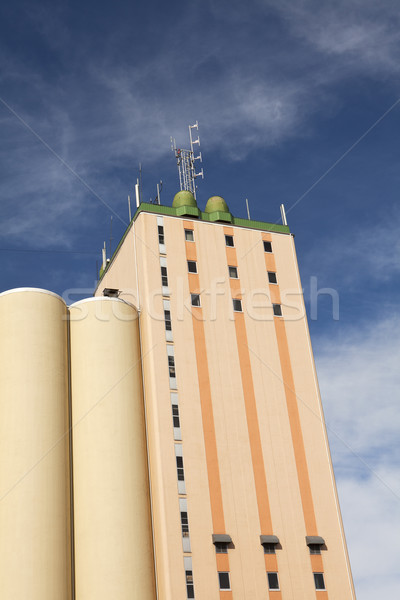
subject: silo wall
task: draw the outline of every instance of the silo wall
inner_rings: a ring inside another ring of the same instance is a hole
[[[10,600],[71,600],[69,449],[67,308],[63,300],[55,294],[42,290],[22,288],[0,294],[0,562],[0,598]]]
[[[138,317],[136,309],[122,300],[109,298],[92,298],[74,304],[70,308],[73,445],[73,461],[75,568],[76,600],[108,600],[113,597],[122,600],[155,600],[155,584],[147,458]]]

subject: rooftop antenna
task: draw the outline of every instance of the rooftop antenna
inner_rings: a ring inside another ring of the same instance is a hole
[[[281,203],[280,207],[282,222],[283,225],[287,226],[287,222],[285,210],[283,203],[282,205]]]
[[[102,249],[102,265],[103,271],[106,267],[107,262],[106,253],[106,243],[104,240],[104,245]]]
[[[138,181],[139,187],[139,204],[142,200],[142,165],[143,164],[139,163],[139,177]]]
[[[157,186],[157,193],[155,201],[156,204],[160,205],[161,203],[161,196],[162,186],[163,184],[161,179]]]
[[[248,220],[250,220],[250,216],[249,205],[248,199],[246,197],[246,204],[247,212]]]
[[[137,182],[135,185],[135,189],[136,207],[138,208],[140,204],[140,184],[139,179],[138,177]]]
[[[109,254],[111,259],[112,253],[112,239],[113,241],[112,232],[112,224],[113,218],[111,214],[110,221],[110,247]]]
[[[129,219],[129,223],[130,223],[132,219],[131,212],[131,202],[130,195],[128,195],[128,205]]]
[[[196,200],[196,194],[197,186],[195,182],[196,178],[200,177],[204,179],[203,167],[199,172],[196,172],[196,161],[202,162],[202,156],[200,151],[197,156],[195,156],[194,147],[196,146],[200,147],[200,139],[197,132],[197,139],[193,139],[192,130],[198,130],[198,121],[193,125],[189,125],[189,133],[190,149],[177,148],[175,140],[171,136],[171,149],[174,151],[177,162],[180,185],[180,190],[186,190],[191,192]]]

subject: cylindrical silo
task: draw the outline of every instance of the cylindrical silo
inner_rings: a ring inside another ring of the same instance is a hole
[[[109,600],[114,597],[120,600],[155,600],[155,586],[149,489],[138,319],[136,308],[118,298],[92,298],[75,303],[70,308],[73,443],[75,563],[76,600]]]
[[[10,600],[71,600],[70,511],[68,380],[67,308],[62,298],[46,290],[22,288],[0,293],[0,598]]]

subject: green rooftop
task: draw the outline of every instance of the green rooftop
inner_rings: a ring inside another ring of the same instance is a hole
[[[133,221],[135,221],[141,212],[145,212],[174,217],[181,217],[186,216],[190,218],[194,218],[200,221],[227,223],[236,226],[270,232],[274,232],[286,234],[290,234],[290,230],[288,226],[279,224],[234,217],[229,211],[228,205],[222,197],[218,196],[214,196],[209,199],[204,212],[197,207],[197,203],[192,193],[187,191],[181,191],[175,195],[172,206],[167,206],[142,202],[137,209],[132,219],[105,269],[100,268],[99,278],[99,282],[112,263],[114,258],[118,252],[130,228]]]

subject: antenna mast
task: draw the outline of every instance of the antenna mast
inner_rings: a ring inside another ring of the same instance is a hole
[[[198,133],[198,121],[193,125],[189,125],[189,130],[190,150],[187,149],[177,148],[175,140],[171,136],[171,149],[174,151],[177,162],[180,185],[180,190],[186,190],[192,192],[195,199],[196,199],[196,191],[197,187],[195,181],[198,176],[204,179],[203,167],[199,172],[196,172],[196,161],[200,161],[202,164],[202,156],[200,151],[196,157],[195,155],[194,148],[196,145],[200,148],[200,139]],[[197,139],[193,139],[192,132],[195,128],[197,131]]]

